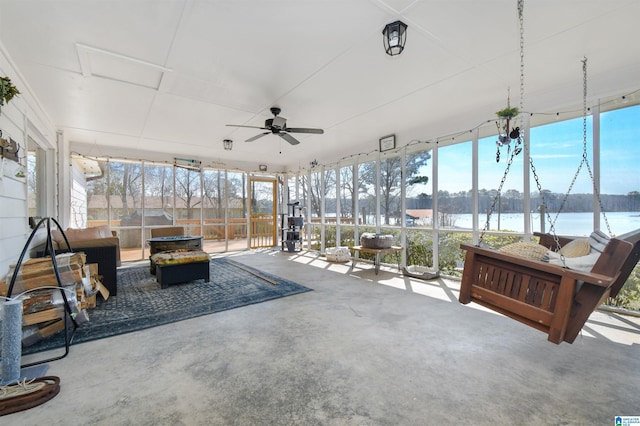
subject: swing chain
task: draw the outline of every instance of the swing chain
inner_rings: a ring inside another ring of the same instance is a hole
[[[523,15],[524,5],[524,0],[518,0],[518,6],[520,41],[519,40],[520,47],[520,98],[519,103],[520,111],[521,115],[524,107],[524,19]],[[523,129],[524,123],[523,114],[520,117],[520,129]]]
[[[515,156],[522,150],[519,149],[515,149],[510,152],[509,158],[495,197],[494,197],[488,213],[487,218],[479,239],[479,243],[483,242],[484,237],[485,233],[489,230],[491,217],[495,209],[497,202],[500,198],[500,194],[505,183]],[[518,147],[522,142],[522,138],[519,134],[516,144]],[[499,149],[496,156],[499,158]]]
[[[553,238],[556,248],[557,249],[553,251],[559,252],[561,247],[561,245],[554,226],[555,220],[552,220],[551,216],[546,208],[545,210],[546,217],[549,224],[549,233]],[[529,157],[529,163],[532,174],[534,178],[539,195],[542,201],[542,205],[546,205],[542,189],[536,169],[533,162],[533,158]],[[564,267],[566,267],[564,255],[560,253],[560,258]]]
[[[518,130],[518,135],[513,151],[508,146],[508,162],[495,196],[488,212],[485,224],[479,238],[479,244],[483,243],[485,233],[489,230],[490,224],[490,220],[505,183],[515,156],[517,156],[522,150],[521,146],[523,142],[521,131],[523,127],[523,116],[520,114],[520,127]],[[523,16],[524,0],[518,0],[517,4],[519,20],[519,31],[520,39],[519,43],[520,51],[520,98],[519,102],[520,108],[520,113],[522,115],[524,98],[524,20]],[[496,162],[500,162],[500,145],[498,145],[496,153]],[[500,129],[497,123],[498,127],[498,135],[500,135]],[[510,138],[509,133],[505,137]]]
[[[593,185],[593,190],[596,197],[606,225],[609,235],[613,235],[610,226],[608,219],[605,213],[602,201],[594,177],[593,173],[588,160],[587,133],[587,61],[586,57],[582,60],[583,66],[583,147],[582,158],[574,176],[573,177],[568,190],[564,196],[553,221],[554,224],[562,211],[572,189],[578,178],[583,165],[585,165],[587,169]]]
[[[583,138],[583,161],[586,166],[593,185],[593,190],[598,202],[600,210],[609,234],[611,236],[613,235],[607,216],[606,216],[599,190],[596,184],[593,173],[587,158],[587,58],[585,57],[583,61]]]

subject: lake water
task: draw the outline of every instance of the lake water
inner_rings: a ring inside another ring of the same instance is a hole
[[[594,230],[592,213],[561,213],[554,224],[555,232],[562,235],[587,236]],[[640,212],[612,212],[606,214],[613,235],[619,235],[633,230],[640,229]],[[491,230],[510,230],[518,232],[524,232],[524,214],[500,214],[494,213],[491,218],[490,226]],[[472,214],[454,215],[454,226],[457,228],[472,229]],[[539,232],[541,228],[539,213],[531,214],[531,222],[532,232]],[[479,229],[483,230],[486,220],[486,215],[480,215]],[[600,226],[601,230],[608,234],[606,224],[601,214]],[[549,232],[549,221],[545,217],[545,231]],[[555,212],[550,219],[555,220]]]

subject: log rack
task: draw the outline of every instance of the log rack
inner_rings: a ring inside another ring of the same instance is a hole
[[[59,272],[51,235],[51,221],[55,224],[60,231],[66,243],[67,247],[72,248],[59,223],[53,218],[46,217],[40,220],[31,233],[23,248],[13,273],[7,293],[7,297],[11,297],[14,285],[20,268],[31,243],[38,229],[46,223],[47,237],[45,249],[45,255],[51,252],[51,259],[54,272],[63,301],[65,314],[63,315],[64,325],[64,332],[65,350],[63,355],[33,362],[21,366],[21,368],[26,368],[61,359],[67,356],[69,352],[71,343],[75,334],[78,324],[73,315],[73,313],[62,284],[62,280]],[[70,319],[72,328],[70,331],[69,324]]]

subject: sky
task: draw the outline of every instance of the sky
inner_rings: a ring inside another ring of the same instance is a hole
[[[574,177],[579,170],[578,176],[571,190],[572,194],[594,192],[589,170],[595,174],[592,151],[592,117],[587,118],[587,162],[583,162],[583,117],[570,120],[560,121],[531,129],[531,157],[542,189],[558,193],[567,193]],[[626,194],[632,191],[640,191],[640,174],[638,170],[640,162],[640,105],[601,113],[601,194]],[[454,193],[471,189],[471,142],[439,148],[439,189]],[[497,189],[504,174],[509,154],[506,147],[500,147],[500,162],[496,162],[496,136],[479,140],[479,189]],[[523,154],[515,156],[503,188],[503,192],[510,189],[523,190]],[[429,188],[413,188],[411,192],[432,192],[429,184]],[[532,193],[537,191],[537,182],[532,177],[531,184]]]

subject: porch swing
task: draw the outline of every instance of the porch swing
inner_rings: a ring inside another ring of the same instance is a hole
[[[608,237],[596,230],[589,239],[592,243],[588,250],[602,252],[588,272],[568,268],[561,250],[579,242],[577,238],[559,236],[555,234],[554,224],[584,163],[588,168],[600,209],[604,213],[599,193],[587,159],[586,119],[587,115],[586,100],[586,57],[583,63],[584,88],[583,95],[583,159],[553,221],[547,212],[550,228],[547,234],[533,233],[539,240],[538,244],[530,243],[544,251],[559,252],[560,265],[555,265],[536,258],[526,257],[503,251],[480,247],[485,232],[489,226],[490,217],[495,207],[497,196],[494,200],[478,245],[461,244],[460,248],[466,251],[459,301],[463,304],[473,302],[546,333],[549,341],[558,344],[562,342],[573,343],[592,312],[608,297],[615,297],[622,288],[640,258],[640,229],[612,238]],[[521,152],[522,138],[518,131],[515,146],[510,155],[498,192],[499,194],[505,181],[514,157]],[[520,103],[522,108],[523,88],[523,65],[522,18],[523,0],[519,0],[521,64]],[[541,185],[530,157],[529,161],[539,192],[542,196]],[[610,235],[611,231],[605,215],[605,221]]]

